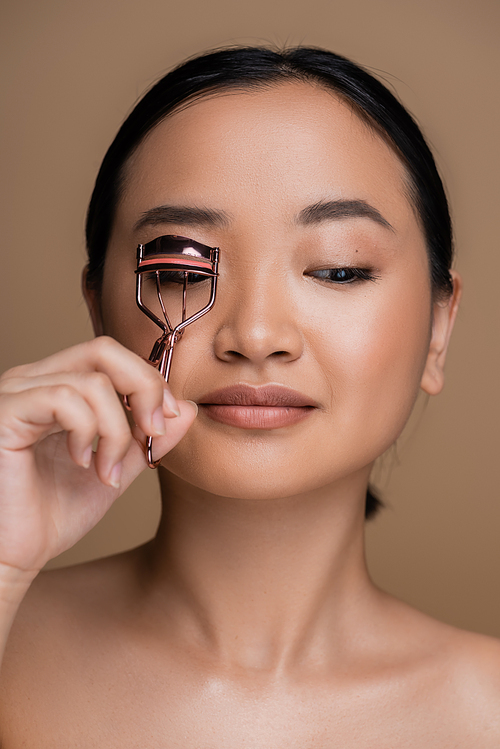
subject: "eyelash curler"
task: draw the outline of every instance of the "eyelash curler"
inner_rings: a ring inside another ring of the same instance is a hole
[[[164,235],[144,244],[139,244],[137,250],[136,289],[136,301],[139,308],[163,331],[153,346],[148,361],[157,368],[168,383],[174,349],[182,335],[185,328],[207,313],[214,305],[217,285],[219,250],[202,244],[188,238],[176,235]],[[210,297],[208,303],[200,309],[187,316],[187,296],[189,280],[193,281],[195,275],[211,279]],[[176,326],[172,325],[163,300],[162,287],[165,278],[171,283],[182,285],[182,303],[181,320]],[[154,313],[143,301],[143,282],[145,274],[154,275],[156,282],[156,294],[163,320]],[[156,468],[162,460],[153,461],[152,451],[152,437],[148,435],[146,445],[146,456],[149,468]],[[128,407],[127,398],[124,403]]]

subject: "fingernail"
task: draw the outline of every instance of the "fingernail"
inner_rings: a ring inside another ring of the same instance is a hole
[[[164,435],[166,432],[165,423],[165,419],[162,407],[158,407],[153,413],[152,418],[152,431],[157,435]]]
[[[82,456],[82,466],[85,468],[89,468],[91,462],[92,456],[92,446],[89,446],[84,452]]]
[[[120,479],[122,470],[122,466],[121,462],[114,466],[109,477],[109,484],[118,490],[120,486]]]
[[[194,407],[197,416],[198,413],[198,405],[193,401],[189,400],[185,401],[189,403]]]
[[[179,408],[176,400],[169,390],[165,388],[164,390],[163,399],[164,407],[171,412],[174,416],[180,416]]]

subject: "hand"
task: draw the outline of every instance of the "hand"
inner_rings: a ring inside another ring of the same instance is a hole
[[[161,375],[145,361],[109,337],[101,337],[58,353],[39,362],[10,369],[0,379],[0,565],[37,573],[48,560],[72,546],[100,520],[115,500],[147,465],[144,452],[144,435],[153,435],[155,456],[166,454],[184,435],[195,418],[195,408],[185,401],[175,401]],[[133,435],[117,393],[127,396],[132,418],[136,425]],[[95,454],[91,447],[96,434],[99,438]]]

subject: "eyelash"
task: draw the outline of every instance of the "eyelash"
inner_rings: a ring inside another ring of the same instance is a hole
[[[184,271],[159,271],[159,277],[160,285],[173,284],[183,285],[184,281]],[[188,285],[197,284],[207,280],[207,276],[193,273],[188,273]],[[156,282],[156,272],[147,273],[147,279]]]
[[[321,280],[339,285],[344,285],[354,283],[361,281],[375,281],[378,277],[369,269],[353,267],[345,267],[341,268],[331,268],[318,270],[309,272],[308,275]],[[331,277],[335,274],[339,274],[340,277],[335,278]]]

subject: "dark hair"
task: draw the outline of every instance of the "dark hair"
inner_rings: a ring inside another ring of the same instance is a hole
[[[426,242],[433,295],[445,297],[453,291],[452,280],[449,272],[453,256],[452,228],[446,195],[432,155],[416,122],[392,93],[377,79],[360,66],[341,56],[319,48],[296,47],[279,51],[264,47],[236,47],[213,51],[186,61],[159,80],[141,99],[124,122],[105,156],[98,174],[87,214],[86,233],[88,256],[87,284],[96,289],[100,288],[106,252],[113,225],[116,207],[120,199],[124,182],[124,168],[130,156],[150,131],[179,106],[213,92],[231,89],[240,90],[256,89],[292,80],[310,82],[332,91],[352,107],[354,111],[386,140],[406,166],[409,196],[421,225]],[[365,517],[374,515],[381,503],[370,489],[367,494]]]

